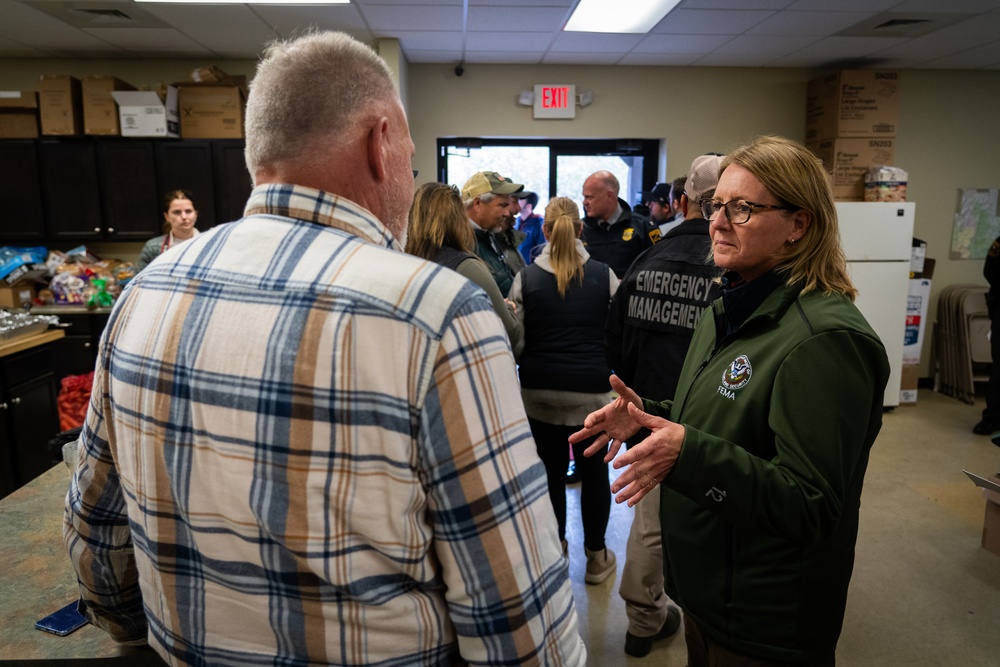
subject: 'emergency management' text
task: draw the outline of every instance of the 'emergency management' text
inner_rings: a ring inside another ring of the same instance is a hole
[[[712,284],[709,278],[665,271],[641,271],[636,277],[635,294],[630,295],[627,316],[631,320],[644,322],[650,325],[665,325],[692,330],[705,308],[703,304],[708,301]]]

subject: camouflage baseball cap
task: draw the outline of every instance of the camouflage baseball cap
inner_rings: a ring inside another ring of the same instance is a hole
[[[488,193],[510,195],[522,191],[525,186],[513,182],[495,172],[477,172],[462,187],[462,199],[471,199],[477,196]]]

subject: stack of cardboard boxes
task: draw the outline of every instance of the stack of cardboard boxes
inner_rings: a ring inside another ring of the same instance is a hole
[[[822,159],[832,178],[835,199],[839,201],[863,201],[865,197],[865,177],[870,167],[893,164],[896,133],[898,124],[900,85],[899,72],[880,70],[843,70],[838,73],[810,81],[808,85],[806,135],[807,146]]]
[[[162,87],[158,92],[137,90],[130,84],[110,75],[90,75],[80,79],[67,75],[41,75],[37,91],[0,91],[0,138],[32,138],[40,136],[78,136],[82,135],[138,137],[243,138],[243,116],[246,94],[246,79],[242,76],[231,77],[213,66],[194,70],[186,81]]]

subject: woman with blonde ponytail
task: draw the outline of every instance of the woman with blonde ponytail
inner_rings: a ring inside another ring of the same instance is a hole
[[[568,436],[579,428],[587,414],[610,400],[609,370],[605,360],[604,327],[609,305],[620,281],[606,264],[592,260],[580,239],[583,226],[576,203],[565,197],[554,197],[546,207],[542,231],[547,242],[539,257],[516,276],[509,295],[524,326],[524,345],[519,364],[522,395],[538,453],[546,469],[550,496],[565,549],[566,516],[566,472],[569,459]],[[616,570],[616,555],[606,548],[604,538],[610,512],[611,497],[607,466],[602,457],[582,455],[589,441],[574,445],[574,456],[581,483],[581,506],[587,562],[585,581],[592,584],[601,583]]]

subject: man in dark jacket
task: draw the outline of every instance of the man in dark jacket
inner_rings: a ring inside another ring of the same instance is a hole
[[[522,191],[524,186],[513,182],[495,172],[477,172],[462,187],[462,198],[476,237],[475,253],[485,262],[498,286],[502,295],[506,298],[513,281],[514,274],[504,258],[503,251],[492,232],[501,231],[507,219],[507,210],[510,195]]]
[[[643,396],[673,399],[679,375],[696,323],[705,309],[718,295],[719,287],[714,281],[717,271],[707,260],[711,247],[708,222],[701,213],[700,199],[714,195],[722,156],[704,155],[695,159],[691,166],[679,204],[683,222],[672,229],[632,264],[612,302],[606,328],[607,357],[609,365],[624,382]],[[662,540],[659,514],[660,496],[658,487],[636,505],[619,592],[625,602],[629,623],[625,644],[625,653],[635,657],[647,656],[655,641],[673,635],[679,627],[680,615],[664,591]],[[634,440],[639,442],[647,434],[639,433]]]
[[[520,194],[521,212],[514,227],[525,235],[518,248],[526,264],[531,264],[540,252],[545,241],[542,231],[543,218],[533,212],[539,201],[538,195],[533,192],[522,192]]]
[[[591,257],[610,266],[620,279],[634,260],[645,250],[651,248],[660,231],[650,225],[647,219],[634,213],[626,202],[618,196],[620,188],[617,178],[609,171],[597,171],[585,180],[582,191],[585,214],[582,239]]]
[[[986,399],[986,406],[983,411],[981,421],[974,426],[973,432],[980,435],[989,435],[1000,430],[1000,236],[991,245],[984,263],[983,273],[990,286],[987,296],[988,313],[991,320],[991,341],[992,363]]]

